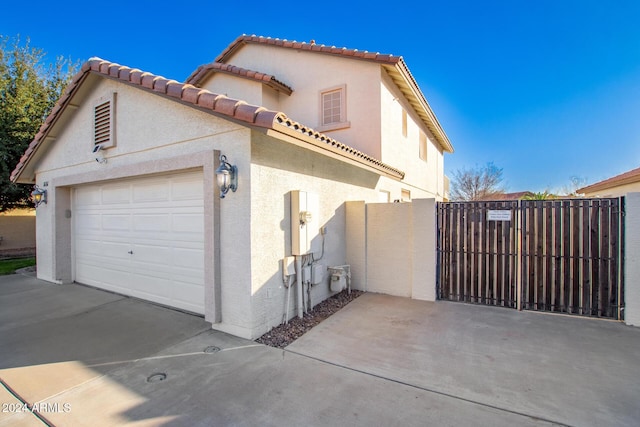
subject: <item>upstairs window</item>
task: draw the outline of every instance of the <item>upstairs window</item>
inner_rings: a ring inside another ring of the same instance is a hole
[[[421,131],[420,130],[419,143],[419,158],[422,160],[427,161],[427,157],[428,145],[427,143],[428,139],[425,133]]]
[[[320,131],[326,131],[349,127],[350,123],[346,119],[346,84],[321,91],[320,96]]]
[[[407,114],[406,110],[402,109],[402,133],[403,137],[407,138]]]
[[[115,146],[115,106],[116,94],[114,93],[109,96],[101,98],[94,104],[94,145],[99,145],[105,148],[107,148]]]

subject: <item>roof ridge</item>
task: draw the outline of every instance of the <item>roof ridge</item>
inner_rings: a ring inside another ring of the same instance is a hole
[[[390,64],[394,64],[402,61],[402,56],[398,56],[390,54],[382,54],[378,52],[373,53],[366,50],[351,49],[344,47],[329,46],[322,44],[317,44],[313,39],[310,43],[305,42],[291,41],[284,39],[244,34],[238,37],[221,52],[214,60],[214,62],[220,62],[224,63],[226,58],[232,55],[234,51],[243,44],[252,43],[258,43],[288,48],[292,48],[328,54],[341,55],[359,59],[375,61]]]
[[[42,142],[77,89],[89,73],[94,73],[126,83],[138,86],[173,99],[196,106],[196,107],[262,128],[274,129],[277,124],[293,128],[305,128],[308,134],[311,129],[287,118],[286,113],[270,110],[262,106],[251,105],[244,101],[211,92],[188,83],[182,83],[143,71],[107,61],[97,57],[92,57],[86,62],[82,64],[80,71],[73,76],[71,81],[43,123],[12,173],[10,179],[15,181]],[[310,135],[316,139],[327,142],[330,147],[337,147],[350,153],[355,157],[375,165],[379,168],[403,179],[404,173],[348,146],[312,130]]]

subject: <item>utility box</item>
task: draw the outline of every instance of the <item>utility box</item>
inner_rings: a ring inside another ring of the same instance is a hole
[[[311,252],[311,242],[319,233],[318,223],[319,207],[319,200],[317,195],[303,191],[296,190],[291,192],[291,224],[292,246],[292,255],[304,255]]]

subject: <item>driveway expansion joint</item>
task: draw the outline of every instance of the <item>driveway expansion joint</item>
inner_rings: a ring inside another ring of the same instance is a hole
[[[476,405],[527,418],[531,419],[535,421],[540,421],[563,427],[575,427],[575,426],[541,417],[516,411],[485,403],[465,398],[444,392],[413,384],[403,381],[383,376],[373,373],[332,362],[316,357],[311,356],[284,348],[283,352],[294,354],[300,356],[350,371],[362,374],[386,381],[392,382],[398,384],[427,392],[437,394],[446,397]]]

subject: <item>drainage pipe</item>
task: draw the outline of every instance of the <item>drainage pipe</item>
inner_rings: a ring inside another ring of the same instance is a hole
[[[296,282],[297,305],[298,311],[298,317],[302,319],[303,317],[303,297],[302,274],[302,261],[300,255],[295,255]]]

